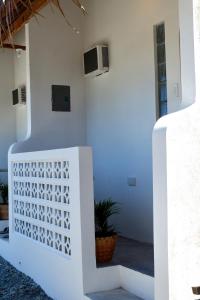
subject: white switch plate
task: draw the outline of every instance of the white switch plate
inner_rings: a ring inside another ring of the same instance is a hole
[[[181,96],[180,85],[179,83],[174,83],[173,88],[174,91],[174,95],[178,98]]]
[[[128,177],[127,181],[128,185],[128,186],[133,187],[137,186],[136,185],[136,177]]]

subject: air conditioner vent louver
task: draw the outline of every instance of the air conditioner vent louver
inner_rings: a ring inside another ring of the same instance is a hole
[[[22,86],[16,89],[12,92],[13,96],[13,104],[14,106],[19,105],[25,105],[26,103],[26,86]]]
[[[21,103],[24,104],[26,103],[26,87],[24,86],[22,87],[21,88]]]

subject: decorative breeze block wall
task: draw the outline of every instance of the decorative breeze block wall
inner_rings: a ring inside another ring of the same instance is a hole
[[[70,206],[71,202],[70,195],[70,186],[69,182],[70,174],[70,162],[66,160],[47,161],[43,160],[41,161],[22,161],[12,162],[12,188],[13,210],[13,227],[14,231],[30,239],[69,257],[71,256],[71,239]]]

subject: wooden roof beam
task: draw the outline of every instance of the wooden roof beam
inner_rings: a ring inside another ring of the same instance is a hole
[[[30,19],[35,13],[36,15],[38,11],[50,2],[47,0],[34,0],[36,1],[32,2],[32,10],[28,9],[28,8],[24,10],[24,11],[15,21],[11,26],[10,29],[12,36],[22,28]],[[5,42],[10,40],[10,37],[8,31],[7,33],[2,35],[2,41]]]
[[[20,49],[24,51],[26,50],[26,46],[15,44],[11,45],[13,44],[4,43],[6,44],[3,44],[2,48],[13,49]]]

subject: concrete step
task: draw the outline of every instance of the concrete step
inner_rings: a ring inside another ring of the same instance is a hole
[[[142,300],[142,299],[128,292],[123,289],[119,288],[121,289],[117,289],[109,291],[100,292],[92,293],[87,295],[88,299],[95,300]]]

